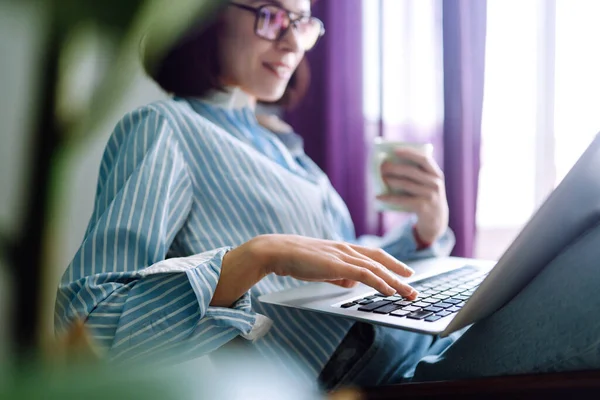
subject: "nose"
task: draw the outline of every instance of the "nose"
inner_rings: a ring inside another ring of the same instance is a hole
[[[292,23],[284,34],[278,42],[279,48],[282,50],[295,53],[301,52],[302,49],[300,45],[299,34],[294,24]]]

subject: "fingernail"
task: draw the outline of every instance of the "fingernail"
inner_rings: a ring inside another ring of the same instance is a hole
[[[406,267],[406,268],[411,275],[413,275],[415,272],[412,268],[408,267]]]

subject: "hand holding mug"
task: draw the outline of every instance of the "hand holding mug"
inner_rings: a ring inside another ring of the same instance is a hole
[[[378,173],[381,185],[377,198],[383,205],[383,209],[411,212],[416,214],[418,218],[416,228],[419,236],[424,242],[432,243],[446,230],[448,223],[448,207],[443,173],[432,156],[433,147],[429,144],[422,144],[380,141],[376,144],[374,157],[376,164],[379,169]]]

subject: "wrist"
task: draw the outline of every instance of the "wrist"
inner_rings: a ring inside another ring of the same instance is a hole
[[[245,248],[245,258],[250,260],[251,264],[256,267],[261,277],[266,276],[274,272],[273,266],[277,264],[275,261],[276,255],[274,250],[276,247],[273,243],[272,235],[261,235],[252,239],[244,244]]]
[[[422,250],[431,247],[431,246],[435,240],[435,238],[433,238],[433,239],[426,235],[424,235],[420,232],[417,224],[413,225],[412,230],[413,236],[417,245],[417,250]]]
[[[261,253],[256,251],[258,250],[252,240],[227,252],[223,257],[219,279],[210,303],[211,306],[224,307],[230,307],[253,286],[266,276],[266,265],[261,259]]]

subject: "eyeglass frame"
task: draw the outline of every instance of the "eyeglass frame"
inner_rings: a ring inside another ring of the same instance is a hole
[[[256,36],[262,39],[273,42],[277,42],[282,39],[292,26],[295,27],[299,20],[307,17],[305,14],[295,19],[291,19],[293,14],[299,14],[290,11],[276,4],[265,4],[258,7],[253,7],[248,5],[230,2],[228,4],[244,10],[253,12],[255,15],[254,32]],[[286,13],[290,22],[289,26],[282,30],[277,38],[271,39],[265,37],[258,34],[258,27],[260,16],[260,11],[268,7],[275,7],[280,9]],[[310,51],[315,47],[319,40],[325,33],[324,23],[320,19],[313,16],[307,16],[319,22],[321,28],[318,36],[313,46],[308,49],[304,49],[304,51]]]

